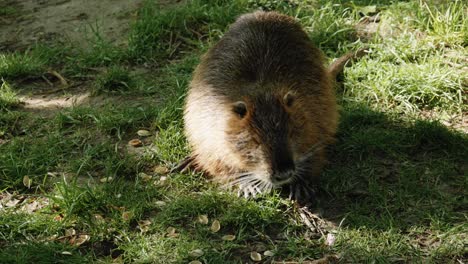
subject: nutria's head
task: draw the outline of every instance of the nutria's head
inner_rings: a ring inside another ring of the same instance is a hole
[[[229,106],[231,113],[226,133],[228,145],[244,166],[239,174],[233,175],[228,180],[231,185],[237,185],[242,192],[247,195],[253,195],[270,191],[273,188],[294,182],[302,177],[308,177],[304,173],[310,170],[305,166],[311,166],[310,160],[318,146],[312,142],[318,142],[310,136],[316,134],[313,120],[308,120],[303,101],[297,91],[280,91],[276,94],[266,93],[232,102]]]

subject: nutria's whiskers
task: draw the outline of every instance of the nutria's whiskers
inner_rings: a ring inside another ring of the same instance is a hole
[[[227,189],[231,189],[234,187],[238,188],[238,195],[246,197],[254,197],[258,194],[261,194],[271,192],[272,184],[261,177],[260,177],[255,173],[249,172],[247,173],[240,173],[236,175],[232,175],[229,179],[233,179],[223,185],[223,187]]]

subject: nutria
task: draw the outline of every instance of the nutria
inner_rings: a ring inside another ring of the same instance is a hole
[[[315,47],[301,27],[293,18],[274,12],[257,11],[238,18],[217,44],[212,47],[202,58],[194,73],[186,100],[184,115],[185,134],[192,150],[191,163],[217,181],[229,186],[237,186],[242,195],[251,196],[269,191],[276,187],[286,187],[292,198],[299,201],[308,201],[312,197],[314,186],[322,168],[326,162],[325,147],[334,142],[334,137],[338,122],[338,113],[332,81],[336,73],[324,67],[324,59],[320,50]]]

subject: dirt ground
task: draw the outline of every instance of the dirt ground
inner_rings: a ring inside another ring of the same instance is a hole
[[[7,15],[0,17],[0,51],[5,50],[14,50],[23,49],[36,42],[44,42],[60,39],[67,39],[75,43],[83,45],[86,43],[86,36],[92,36],[94,30],[98,29],[104,38],[118,44],[123,42],[130,25],[131,19],[135,17],[136,11],[144,0],[100,0],[98,1],[88,0],[5,0],[0,2],[0,9],[11,10]]]
[[[60,41],[70,41],[75,45],[86,47],[89,43],[88,38],[93,36],[95,30],[99,30],[100,36],[116,45],[124,45],[128,38],[127,34],[138,9],[142,4],[144,0],[14,0],[0,0],[0,9],[7,10],[0,13],[0,51],[19,51],[27,49],[36,43],[50,43]],[[27,80],[19,83],[25,88],[32,85],[35,89],[25,89],[18,94],[26,111],[38,111],[45,114],[51,114],[60,109],[85,104],[89,105],[102,104],[105,99],[100,97],[91,97],[86,82],[76,83],[61,84],[54,75],[47,73],[38,80]],[[170,4],[178,1],[164,1],[160,4]],[[110,98],[114,100],[119,98]]]

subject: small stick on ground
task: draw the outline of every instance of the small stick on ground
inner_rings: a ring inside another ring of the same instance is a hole
[[[46,82],[48,82],[46,83],[50,85],[49,86],[53,87],[54,86],[52,82],[44,75],[42,75],[41,78]]]
[[[299,214],[303,223],[314,232],[318,231],[323,237],[325,237],[325,233],[320,225],[315,219],[319,220],[319,221],[323,222],[323,220],[319,217],[311,212],[310,211],[307,206],[302,207],[298,208]]]
[[[334,61],[328,68],[329,73],[333,80],[336,80],[337,76],[341,73],[346,65],[348,65],[348,62],[352,63],[362,57],[368,53],[368,48],[361,48],[355,52],[351,52],[342,56]]]
[[[64,77],[56,71],[54,70],[52,70],[48,72],[50,74],[54,76],[59,79],[60,83],[64,86],[68,86],[68,83]]]

